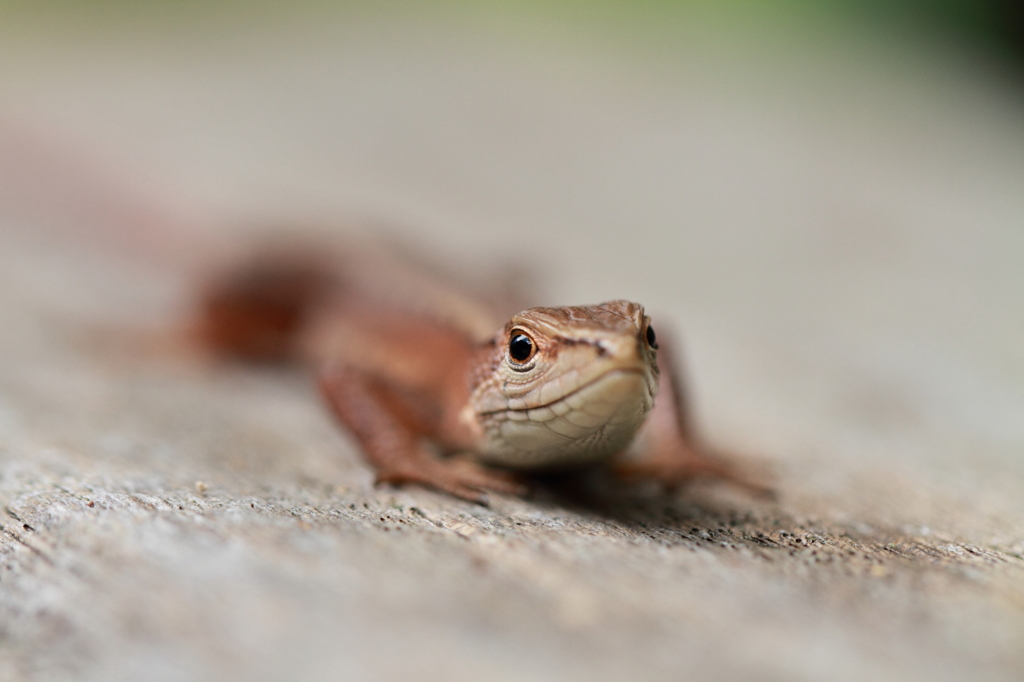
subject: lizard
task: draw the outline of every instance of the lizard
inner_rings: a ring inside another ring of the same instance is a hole
[[[526,490],[516,472],[541,471],[610,462],[619,474],[657,479],[672,487],[699,475],[716,475],[762,495],[770,491],[741,477],[697,444],[684,401],[684,393],[670,345],[659,339],[642,305],[622,299],[589,306],[527,308],[502,319],[491,304],[389,250],[366,245],[334,252],[277,245],[208,279],[200,291],[190,338],[221,355],[268,362],[296,360],[313,370],[327,407],[357,441],[378,482],[424,485],[476,503],[486,503],[488,492],[520,494]],[[37,196],[56,179],[66,196],[56,203],[109,242],[179,266],[195,261],[217,259],[238,249],[213,237],[220,233],[128,196],[100,172],[65,174],[64,168],[90,167],[63,152],[47,153],[49,145],[24,143],[25,131],[0,126],[0,140],[19,162],[0,167],[6,183],[28,198],[30,210],[53,203]],[[641,458],[622,457],[638,439]]]
[[[212,280],[202,293],[197,329],[204,344],[224,355],[262,361],[297,360],[314,371],[319,390],[331,413],[357,442],[378,483],[422,485],[475,503],[488,504],[488,493],[524,494],[521,474],[611,463],[619,474],[657,479],[672,487],[702,474],[730,480],[757,492],[766,490],[737,476],[729,465],[708,455],[695,441],[685,408],[683,388],[671,349],[660,339],[642,304],[619,299],[594,305],[526,308],[500,321],[482,301],[379,251],[340,258],[349,267],[334,267],[322,252],[302,254],[275,249]],[[641,458],[622,457],[639,435],[642,439]]]

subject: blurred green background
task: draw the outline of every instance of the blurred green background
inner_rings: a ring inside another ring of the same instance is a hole
[[[1016,65],[1024,64],[1024,3],[1006,0],[717,0],[602,0],[595,2],[568,0],[513,2],[494,0],[487,2],[444,1],[418,4],[436,11],[484,11],[511,10],[571,17],[586,22],[604,17],[620,22],[628,18],[664,18],[696,12],[739,24],[762,22],[766,15],[788,22],[824,22],[838,28],[884,33],[894,37],[931,40],[956,48],[974,48]],[[236,20],[320,9],[356,11],[363,9],[381,10],[386,5],[397,11],[415,4],[407,2],[330,2],[326,0],[302,0],[298,2],[227,0],[180,0],[169,2],[150,0],[74,0],[35,2],[28,0],[3,0],[0,4],[0,16],[6,21],[40,18],[70,20],[77,26],[116,27],[126,22],[155,22],[166,27],[166,22],[193,22],[216,18]]]
[[[767,13],[793,17],[826,18],[871,30],[892,30],[952,42],[979,46],[997,55],[1017,61],[1024,59],[1024,4],[1011,0],[695,0],[602,0],[595,2],[564,0],[513,2],[494,0],[487,2],[445,1],[420,4],[437,9],[491,10],[501,8],[527,8],[532,12],[571,14],[583,19],[603,16],[672,14],[682,9],[727,17],[742,23],[744,16],[760,17]],[[62,1],[2,0],[0,10],[6,20],[57,15],[79,19],[88,16],[100,23],[132,19],[193,20],[203,17],[270,16],[303,8],[371,8],[378,10],[387,5],[397,8],[410,6],[409,2],[331,2],[327,0],[301,0],[297,2],[282,2],[278,0],[180,0],[169,2],[154,0],[66,0]]]

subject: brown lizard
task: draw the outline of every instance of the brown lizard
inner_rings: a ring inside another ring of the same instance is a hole
[[[487,491],[523,493],[523,485],[509,472],[554,469],[615,460],[616,472],[658,479],[671,486],[705,473],[726,479],[763,494],[765,488],[743,480],[695,445],[670,349],[658,339],[642,306],[624,300],[589,306],[528,309],[501,320],[493,307],[387,250],[365,245],[328,255],[321,250],[274,249],[215,279],[203,291],[197,330],[202,343],[223,354],[262,361],[300,360],[316,371],[321,391],[334,414],[356,439],[380,482],[417,483],[483,504]],[[235,251],[228,243],[215,243],[216,230],[197,230],[191,222],[132,198],[89,165],[26,134],[25,130],[0,125],[0,142],[14,162],[2,166],[6,200],[21,197],[30,209],[57,203],[75,224],[112,239],[107,241],[179,264]],[[641,458],[619,458],[639,436]],[[56,202],[47,198],[56,185],[63,193]]]
[[[757,491],[764,489],[737,478],[730,468],[700,452],[690,431],[671,352],[658,337],[642,305],[621,300],[588,306],[525,309],[500,324],[480,301],[393,258],[381,257],[380,250],[341,258],[345,267],[335,270],[321,254],[285,256],[274,252],[218,279],[204,292],[199,330],[206,344],[225,354],[259,360],[299,359],[316,371],[321,392],[334,415],[355,438],[380,483],[424,485],[477,503],[487,503],[487,491],[521,494],[526,489],[513,472],[550,470],[613,461],[618,473],[655,478],[673,486],[703,473],[730,479]],[[643,457],[617,461],[639,434],[643,437]]]

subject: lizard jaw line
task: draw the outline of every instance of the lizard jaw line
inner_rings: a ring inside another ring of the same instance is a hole
[[[483,412],[479,413],[479,416],[491,416],[506,413],[514,412],[518,413],[547,408],[560,403],[579,393],[592,387],[602,381],[614,375],[621,374],[638,374],[646,379],[647,372],[638,368],[628,368],[618,367],[616,368],[611,368],[556,399],[543,404],[520,408],[508,408]]]

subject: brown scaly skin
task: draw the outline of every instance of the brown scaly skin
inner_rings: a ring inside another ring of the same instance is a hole
[[[762,493],[764,489],[740,480],[728,467],[700,453],[688,429],[681,391],[668,348],[659,348],[648,318],[640,305],[620,300],[594,306],[528,309],[516,315],[489,340],[478,341],[465,329],[424,312],[422,304],[413,313],[364,298],[317,269],[294,261],[282,264],[262,264],[217,282],[204,294],[203,327],[206,343],[226,353],[258,360],[297,358],[315,368],[322,393],[334,415],[354,437],[380,482],[422,485],[485,505],[488,491],[522,495],[526,489],[509,470],[534,471],[616,460],[615,470],[623,475],[657,479],[672,487],[699,475],[720,476]],[[642,428],[643,457],[618,461]]]

